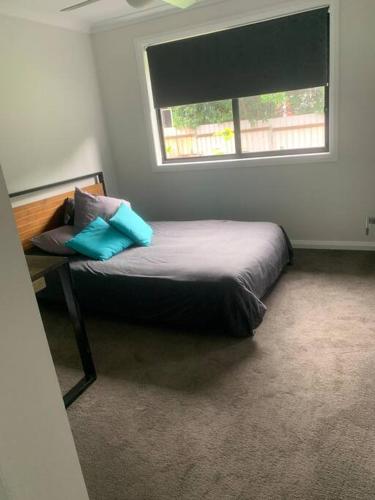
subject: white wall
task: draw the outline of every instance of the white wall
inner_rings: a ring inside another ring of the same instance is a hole
[[[115,187],[115,177],[107,141],[89,35],[16,18],[0,16],[0,163],[3,168],[9,191],[12,192],[77,176],[104,169],[112,191]]]
[[[18,237],[3,177],[0,169],[0,224],[2,233],[0,251],[0,388],[1,401],[0,422],[0,500],[88,500],[87,494],[50,353],[25,261]]]
[[[270,220],[283,224],[294,240],[307,240],[361,242],[375,241],[375,233],[369,238],[364,237],[364,219],[367,214],[375,214],[375,157],[374,153],[375,89],[375,2],[371,0],[341,0],[339,13],[340,49],[340,67],[338,77],[339,109],[338,130],[339,134],[338,161],[331,163],[315,163],[280,166],[270,166],[201,171],[160,173],[152,172],[151,167],[154,160],[146,143],[146,118],[143,108],[133,39],[205,23],[272,5],[282,5],[283,0],[233,0],[218,4],[94,34],[92,38],[97,63],[100,87],[108,120],[108,130],[122,195],[129,198],[147,217],[161,219],[228,218]]]

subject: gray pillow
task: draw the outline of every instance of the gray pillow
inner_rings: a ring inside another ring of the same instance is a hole
[[[130,203],[128,201],[105,196],[95,196],[89,193],[82,191],[78,188],[75,188],[75,195],[74,226],[79,232],[91,222],[99,216],[108,221],[117,211],[121,203],[124,203],[130,207]]]
[[[64,214],[63,221],[64,225],[73,225],[74,223],[74,199],[72,198],[66,198],[64,202]]]
[[[46,252],[53,254],[62,255],[71,255],[75,254],[75,251],[69,248],[65,247],[65,243],[76,235],[76,231],[74,227],[70,225],[65,225],[46,232],[32,238],[31,241],[34,245]]]

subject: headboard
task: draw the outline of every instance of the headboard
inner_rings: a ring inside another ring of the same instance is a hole
[[[70,190],[62,193],[44,197],[35,201],[13,207],[14,216],[20,239],[24,250],[29,250],[33,246],[30,240],[41,233],[55,228],[63,224],[63,212],[64,202],[66,198],[74,196],[74,190]],[[87,179],[93,179],[94,183],[88,185],[80,184],[80,189],[95,195],[105,195],[106,191],[103,172],[95,172],[95,173],[51,184],[33,188],[18,192],[9,194],[11,199],[59,187],[65,185],[83,181]]]

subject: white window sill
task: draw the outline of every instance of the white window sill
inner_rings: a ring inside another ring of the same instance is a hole
[[[206,170],[223,168],[252,167],[292,165],[310,163],[316,163],[335,162],[338,156],[332,152],[300,154],[293,155],[246,158],[225,159],[198,161],[174,162],[163,163],[159,162],[153,166],[153,171],[164,173],[180,171]]]

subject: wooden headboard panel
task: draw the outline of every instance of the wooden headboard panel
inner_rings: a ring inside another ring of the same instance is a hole
[[[64,202],[66,198],[74,196],[74,190],[51,196],[48,196],[40,200],[24,204],[13,208],[13,211],[20,239],[24,250],[32,248],[31,238],[44,232],[55,228],[63,224],[63,212]],[[102,176],[99,182],[85,186],[79,188],[94,195],[105,195],[106,191]],[[12,198],[26,192],[10,194]],[[38,191],[46,187],[30,190],[27,193]],[[81,178],[64,181],[64,183],[70,183]],[[57,183],[52,186],[62,185],[63,183]],[[89,177],[94,177],[94,174]]]

